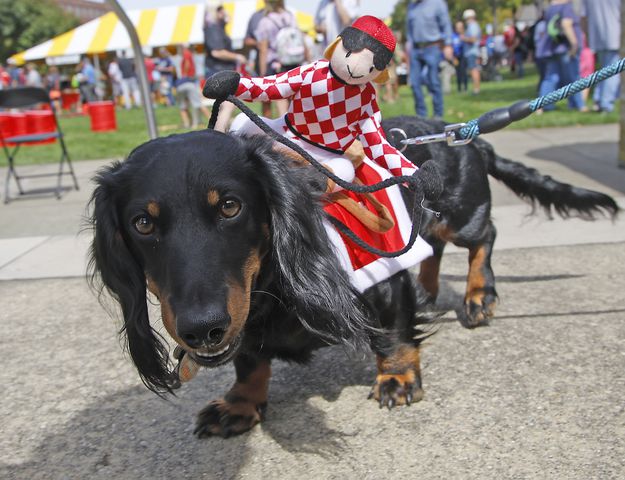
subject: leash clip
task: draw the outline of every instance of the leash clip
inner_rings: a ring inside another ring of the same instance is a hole
[[[440,142],[445,142],[450,146],[454,147],[455,146],[465,145],[471,142],[472,138],[462,139],[456,138],[456,131],[464,127],[467,123],[458,123],[454,124],[445,125],[444,133],[425,135],[412,138],[407,138],[406,134],[402,129],[396,128],[391,129],[390,132],[397,132],[405,138],[399,141],[405,146],[400,151],[402,152],[406,149],[407,145],[419,145]]]

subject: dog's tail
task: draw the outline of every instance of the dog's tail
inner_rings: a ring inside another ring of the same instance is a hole
[[[490,144],[482,141],[477,145],[487,162],[488,173],[511,189],[516,195],[530,203],[534,209],[538,205],[543,208],[547,216],[551,218],[554,211],[562,218],[569,218],[575,216],[589,220],[595,219],[598,214],[609,215],[613,220],[621,210],[613,198],[606,194],[595,191],[577,187],[558,181],[547,175],[543,175],[535,169],[526,166],[521,163],[503,158],[496,154]]]

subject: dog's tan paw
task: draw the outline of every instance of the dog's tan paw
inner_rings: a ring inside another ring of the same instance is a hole
[[[249,430],[264,419],[264,415],[266,408],[266,403],[258,405],[244,400],[238,400],[232,403],[222,399],[211,402],[199,412],[194,433],[200,438],[211,436],[220,436],[224,438],[243,433]]]
[[[374,398],[379,404],[380,408],[385,406],[390,409],[396,406],[404,405],[409,406],[413,403],[419,401],[423,398],[423,391],[421,387],[421,379],[412,372],[401,375],[395,374],[381,374],[377,376],[376,381],[369,394],[369,399]]]
[[[487,293],[473,296],[472,298],[466,298],[463,307],[463,309],[458,312],[458,318],[462,325],[467,328],[474,328],[481,325],[486,325],[494,315],[495,308],[497,299],[496,294]]]

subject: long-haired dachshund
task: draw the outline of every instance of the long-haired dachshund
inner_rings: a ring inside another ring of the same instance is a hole
[[[517,195],[526,200],[533,206],[540,206],[550,218],[553,212],[564,218],[576,216],[591,220],[598,214],[607,214],[613,218],[618,214],[619,208],[615,201],[608,195],[562,183],[520,163],[505,159],[496,154],[492,146],[479,137],[470,144],[460,147],[450,147],[442,143],[408,146],[404,153],[412,162],[419,166],[429,159],[434,159],[443,180],[444,192],[437,200],[426,203],[429,208],[440,212],[440,216],[427,215],[428,220],[422,224],[420,234],[433,246],[434,255],[421,263],[419,279],[432,302],[436,299],[439,287],[439,268],[446,243],[469,249],[469,269],[463,308],[458,313],[460,323],[470,328],[487,322],[493,315],[496,301],[495,278],[491,265],[491,258],[496,235],[496,229],[491,218],[491,196],[488,179],[489,175],[502,182]],[[443,132],[445,124],[441,121],[405,116],[387,119],[382,123],[390,141],[400,148],[401,134],[392,129],[401,129],[409,138]]]
[[[274,150],[272,142],[264,138],[239,138],[208,130],[155,139],[136,148],[123,163],[116,163],[100,172],[92,199],[92,223],[94,230],[90,267],[95,286],[106,289],[121,306],[128,350],[146,386],[157,393],[169,392],[174,384],[168,349],[148,318],[146,288],[160,300],[163,325],[171,337],[199,366],[214,367],[233,360],[237,381],[222,399],[210,402],[198,415],[196,432],[200,436],[241,434],[263,419],[271,370],[270,362],[275,358],[305,363],[315,348],[342,342],[356,346],[368,342],[377,356],[378,372],[370,396],[389,408],[419,400],[422,395],[418,346],[424,335],[418,314],[421,309],[414,276],[403,270],[359,295],[340,268],[325,228],[319,175],[310,167],[294,166],[293,160]]]

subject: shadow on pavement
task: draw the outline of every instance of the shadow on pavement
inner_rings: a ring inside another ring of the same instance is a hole
[[[197,439],[192,433],[195,414],[209,401],[220,396],[234,379],[233,371],[228,368],[205,372],[180,390],[178,396],[165,401],[142,387],[133,387],[99,398],[97,402],[76,413],[62,426],[42,425],[43,434],[24,464],[0,465],[0,477],[17,479],[84,478],[199,478],[236,479],[247,458],[270,439],[292,454],[307,453],[338,462],[345,447],[345,437],[356,433],[338,431],[332,428],[325,412],[314,405],[319,396],[324,402],[335,402],[347,386],[363,385],[358,400],[364,402],[375,375],[375,360],[349,358],[341,347],[329,347],[305,366],[275,362],[270,391],[270,399],[265,422],[248,433],[227,439],[217,438]]]
[[[562,146],[557,146],[532,150],[526,153],[529,157],[543,160],[554,161],[589,177],[605,185],[610,188],[625,194],[625,169],[618,167],[618,146],[616,142],[598,142],[596,143],[579,143]]]

